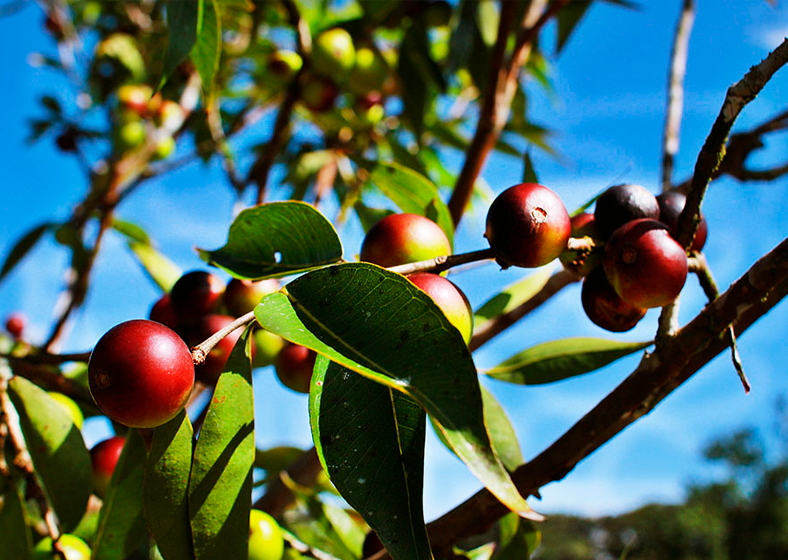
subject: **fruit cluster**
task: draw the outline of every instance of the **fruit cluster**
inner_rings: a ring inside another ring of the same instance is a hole
[[[118,152],[125,152],[141,146],[151,135],[155,144],[152,159],[159,160],[169,157],[175,149],[175,141],[171,133],[179,127],[185,118],[184,110],[177,102],[162,98],[160,93],[154,94],[151,87],[143,84],[129,84],[119,87],[116,92],[118,108],[113,140]]]

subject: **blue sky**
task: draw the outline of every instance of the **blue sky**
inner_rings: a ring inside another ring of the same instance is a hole
[[[540,181],[557,192],[571,210],[612,183],[637,182],[657,193],[667,65],[679,1],[643,2],[639,13],[595,3],[558,60],[553,61],[554,96],[530,85],[529,113],[533,119],[554,129],[558,159],[534,150],[532,154]],[[651,500],[666,502],[680,500],[687,482],[709,480],[725,474],[701,461],[700,451],[711,438],[749,424],[769,434],[775,398],[788,394],[785,335],[788,324],[788,306],[784,303],[748,331],[740,341],[740,352],[754,388],[746,397],[726,355],[715,360],[648,415],[578,466],[564,481],[546,486],[537,510],[601,514],[619,512]],[[0,19],[0,44],[5,55],[6,87],[0,90],[4,121],[2,144],[3,218],[0,222],[0,256],[24,231],[45,220],[65,218],[87,187],[74,161],[57,152],[51,139],[27,146],[27,119],[41,114],[35,98],[54,89],[66,103],[74,103],[72,86],[27,63],[30,52],[54,53],[54,43],[41,31],[42,12],[30,1],[18,14]],[[780,43],[788,31],[788,9],[755,0],[746,2],[700,0],[690,45],[681,146],[674,178],[687,178],[729,86]],[[234,198],[218,167],[195,164],[149,183],[123,205],[119,216],[144,226],[166,254],[185,270],[204,267],[192,248],[222,246],[232,217]],[[728,178],[713,183],[703,206],[710,228],[706,255],[723,290],[785,236],[788,178],[765,184],[740,184]],[[638,362],[634,356],[592,375],[548,386],[525,388],[484,380],[509,411],[527,458],[542,450],[619,383]],[[88,350],[105,330],[124,320],[145,316],[158,293],[126,251],[123,240],[108,235],[94,273],[94,285],[86,306],[78,315],[66,347],[70,350]],[[579,286],[571,287],[523,322],[474,354],[479,367],[491,366],[532,344],[566,336],[596,336],[635,340],[650,339],[659,313],[652,310],[635,330],[620,336],[606,333],[589,322],[580,308]],[[0,287],[0,317],[18,309],[30,317],[30,338],[39,342],[46,336],[64,279],[65,255],[52,243],[42,243]],[[305,398],[280,387],[269,368],[255,374],[258,445],[310,445]],[[480,484],[430,436],[425,481],[426,517],[434,518],[478,490]],[[492,264],[452,276],[477,307],[501,288],[530,272],[512,269],[502,272]],[[788,96],[788,69],[783,68],[742,114],[735,129],[745,130],[786,107]],[[520,181],[521,163],[515,158],[496,156],[482,174],[494,193]],[[482,209],[465,218],[458,233],[458,250],[484,248]],[[786,161],[788,133],[773,136],[752,164]],[[702,308],[705,298],[692,277],[682,295],[681,322],[685,322]],[[352,221],[340,230],[347,258],[359,252],[360,228]],[[89,445],[107,434],[104,424],[90,423],[84,434]],[[264,119],[245,141],[267,138],[271,119]]]

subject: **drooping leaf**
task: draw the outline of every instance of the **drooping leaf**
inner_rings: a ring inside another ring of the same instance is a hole
[[[93,546],[92,560],[111,560],[127,557],[147,539],[147,532],[143,512],[143,496],[141,490],[145,471],[146,449],[144,441],[136,430],[130,430],[114,471],[99,516],[98,528]]]
[[[312,271],[285,286],[289,296],[279,293],[267,295],[254,310],[260,326],[287,339],[311,348],[348,368],[411,397],[436,421],[453,450],[494,495],[511,509],[523,515],[539,519],[518,492],[492,447],[484,422],[481,395],[473,361],[460,333],[448,320],[432,299],[402,276],[368,263],[349,263]],[[441,359],[435,360],[435,351],[440,351]]]
[[[228,240],[224,247],[215,251],[198,250],[201,258],[239,278],[256,280],[293,274],[340,261],[342,254],[342,247],[338,235],[329,221],[315,207],[302,202],[288,201],[268,203],[244,210],[235,219],[229,230]]]
[[[81,434],[64,408],[45,391],[24,378],[16,376],[9,381],[8,393],[20,418],[20,423],[36,472],[42,483],[46,495],[64,531],[72,530],[79,522],[86,510],[91,491],[91,467],[90,458]]]
[[[146,465],[143,487],[143,501],[146,524],[162,555],[167,560],[194,560],[188,508],[188,487],[191,468],[193,429],[184,410],[169,422],[155,429]]]
[[[196,41],[189,55],[201,78],[207,101],[206,105],[210,107],[212,103],[215,77],[218,70],[222,44],[221,35],[221,21],[216,0],[200,0],[202,7],[201,19],[198,23]]]
[[[130,242],[128,246],[144,270],[164,293],[168,293],[174,284],[181,276],[182,272],[180,268],[151,245],[146,243]]]
[[[255,454],[254,431],[254,408],[252,388],[250,332],[247,328],[238,340],[216,385],[195,449],[188,491],[189,513],[196,560],[243,558],[247,553],[252,484],[252,473]]]
[[[532,522],[520,518],[512,514],[508,514],[500,519],[498,523],[499,529],[498,545],[492,558],[494,560],[528,560],[541,542],[541,533]]]
[[[20,238],[13,246],[6,257],[0,272],[0,281],[26,256],[26,254],[31,250],[47,231],[51,230],[57,225],[48,221],[32,228]]]
[[[511,357],[485,373],[494,378],[512,383],[529,385],[550,383],[596,370],[620,358],[643,349],[652,344],[652,342],[630,342],[593,338],[567,338],[536,345]]]
[[[205,0],[186,1],[176,0],[168,0],[166,10],[166,20],[168,31],[168,37],[167,50],[165,55],[163,71],[158,87],[160,88],[180,63],[184,61],[194,47],[197,37],[197,31],[200,20],[201,6]]]
[[[452,241],[454,232],[453,225],[449,212],[444,203],[440,200],[437,186],[425,176],[398,163],[388,163],[380,162],[372,170],[370,178],[403,212],[424,215],[431,218],[443,229],[450,241]],[[431,214],[434,218],[427,215]]]
[[[16,559],[29,558],[32,542],[32,537],[30,528],[26,523],[23,499],[17,486],[9,482],[2,495],[2,501],[0,505],[0,558]]]
[[[410,397],[367,379],[321,356],[316,364],[310,395],[310,418],[315,446],[324,468],[339,492],[376,532],[394,559],[431,559],[432,555],[424,522],[422,495],[424,458],[425,414]]]
[[[474,329],[478,331],[491,319],[515,309],[541,291],[550,278],[551,272],[550,267],[542,267],[532,274],[508,286],[482,305],[479,309],[474,312]]]
[[[151,243],[150,238],[143,228],[136,224],[124,220],[114,219],[112,223],[113,229],[125,236],[132,242],[147,244]]]

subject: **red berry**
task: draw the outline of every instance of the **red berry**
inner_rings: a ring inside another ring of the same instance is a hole
[[[655,196],[642,186],[634,184],[623,184],[610,187],[597,198],[594,211],[596,227],[603,239],[607,239],[615,230],[630,221],[642,218],[659,219],[659,207]]]
[[[218,342],[206,357],[205,361],[195,367],[195,374],[197,379],[206,384],[212,384],[216,382],[220,374],[225,371],[225,366],[231,352],[243,332],[243,328],[238,328]],[[217,314],[210,314],[201,318],[193,328],[189,329],[188,341],[195,346],[235,320],[235,318],[230,316]],[[254,344],[252,350],[254,354]]]
[[[224,282],[217,276],[209,272],[196,270],[184,274],[173,286],[169,294],[171,303],[180,322],[193,322],[205,315],[215,312],[221,303],[223,293],[225,289]]]
[[[7,316],[5,324],[5,329],[10,335],[16,339],[21,339],[26,325],[26,317],[20,313],[13,313]]]
[[[92,470],[92,477],[94,493],[99,497],[103,498],[109,485],[113,473],[124,446],[125,442],[125,437],[119,436],[115,436],[102,441],[95,445],[90,451]]]
[[[499,263],[503,266],[538,267],[548,263],[560,255],[565,248],[570,235],[571,225],[569,216],[561,199],[551,189],[535,183],[523,183],[506,189],[492,202],[487,215],[485,236],[494,252]]]
[[[194,368],[189,348],[174,331],[159,323],[147,320],[131,320],[115,326],[101,337],[91,355],[88,367],[88,375],[90,391],[99,408],[113,420],[131,427],[155,427],[165,423],[177,415],[187,402],[194,383]]]
[[[253,310],[264,296],[279,289],[279,282],[275,279],[269,279],[256,282],[233,278],[227,285],[223,298],[224,305],[230,314],[235,317],[239,317]]]
[[[646,313],[646,309],[642,309],[631,305],[620,298],[608,281],[602,267],[597,267],[584,279],[581,292],[581,300],[584,311],[590,320],[599,327],[614,332],[624,332],[632,329],[643,317]]]
[[[473,311],[465,294],[451,281],[439,275],[430,273],[413,273],[406,278],[431,297],[453,325],[460,331],[466,343],[470,341],[473,328]]]
[[[278,354],[275,363],[275,368],[277,376],[283,385],[297,392],[304,393],[309,393],[310,384],[316,358],[316,353],[312,350],[303,346],[291,343],[287,343]]]
[[[639,219],[627,223],[615,231],[606,244],[603,264],[608,280],[622,299],[635,307],[644,308],[660,307],[671,303],[679,294],[685,282],[688,270],[686,252],[671,236],[667,226],[656,220],[650,219]]]
[[[174,330],[178,327],[178,317],[172,305],[168,294],[164,294],[152,307],[149,313],[149,319],[160,323]]]
[[[663,193],[656,197],[660,210],[659,220],[668,226],[673,237],[676,238],[679,217],[686,203],[686,197],[684,194],[674,191]],[[701,213],[700,222],[690,250],[694,251],[701,251],[705,244],[707,238],[708,228],[705,218]]]
[[[421,215],[405,213],[388,215],[377,222],[368,232],[363,241],[359,257],[361,261],[371,262],[384,267],[388,267],[430,259],[440,256],[451,254],[451,245],[443,230],[433,221]]]

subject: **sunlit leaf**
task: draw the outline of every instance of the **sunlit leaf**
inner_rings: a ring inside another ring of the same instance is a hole
[[[479,330],[491,319],[509,312],[523,304],[541,291],[548,281],[552,272],[550,267],[542,267],[530,275],[508,286],[482,305],[474,314],[474,329]]]
[[[130,241],[145,244],[150,244],[151,241],[146,231],[138,225],[124,220],[114,219],[111,226],[118,232],[127,237]]]
[[[221,21],[216,0],[200,0],[202,4],[202,20],[198,24],[196,41],[191,51],[190,56],[201,78],[208,102],[208,106],[212,105],[214,82],[221,54]]]
[[[593,338],[568,338],[548,342],[534,346],[515,355],[495,367],[484,372],[494,378],[512,383],[528,385],[550,383],[596,370],[620,358],[643,349],[652,344],[652,342],[630,342]]]
[[[183,273],[180,268],[151,245],[146,243],[130,242],[128,246],[144,270],[163,292],[167,293]]]

